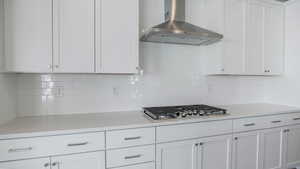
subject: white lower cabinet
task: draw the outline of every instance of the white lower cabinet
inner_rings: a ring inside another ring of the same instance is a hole
[[[6,162],[0,163],[0,169],[42,169],[42,168],[46,169],[50,169],[50,162],[49,158],[42,158],[38,159],[22,160],[18,161]]]
[[[287,129],[286,138],[286,158],[285,156],[286,162],[286,168],[288,169],[293,168],[297,166],[300,166],[300,125],[295,125],[297,126],[289,127],[291,128]]]
[[[71,155],[63,156],[51,157],[51,169],[96,169],[105,169],[105,157],[104,152],[95,152],[91,153],[88,153]]]
[[[218,169],[230,169],[231,163],[231,144],[232,136],[221,136],[219,137],[214,137],[202,139],[192,140],[185,141],[161,144],[157,145],[157,156],[156,161],[157,165],[156,169]]]
[[[262,153],[261,157],[263,162],[262,166],[263,168],[264,169],[282,169],[284,161],[283,157],[284,153],[284,142],[285,130],[282,128],[274,128],[276,129],[271,129],[262,131],[261,133],[261,137],[263,148],[261,151]]]
[[[283,128],[275,128],[242,133],[236,134],[234,135],[233,152],[233,169],[291,169],[300,164],[300,126],[296,127],[292,127],[289,129]]]
[[[43,169],[41,168],[50,169],[84,169],[82,168],[91,169],[105,169],[105,159],[104,152],[94,152],[92,153],[86,153],[70,155],[53,157],[49,158],[32,159],[0,163],[0,169]]]
[[[187,141],[177,142],[161,144],[157,145],[156,164],[156,168],[159,169],[195,169],[197,164],[196,162],[197,160],[197,148],[196,144],[198,144],[200,140],[191,140]]]
[[[259,162],[260,137],[259,132],[254,131],[256,132],[250,132],[238,134],[234,136],[233,151],[233,169],[259,169],[260,161]]]
[[[203,139],[201,139],[198,150],[198,169],[231,169],[231,165],[232,141],[232,137],[231,135],[229,136],[222,136]]]

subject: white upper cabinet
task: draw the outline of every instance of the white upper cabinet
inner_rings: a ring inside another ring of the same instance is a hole
[[[225,0],[224,25],[223,51],[222,55],[210,55],[209,53],[205,53],[209,59],[207,73],[210,74],[223,74],[246,75],[279,75],[284,73],[284,59],[285,51],[284,53],[285,44],[284,46],[285,18],[285,6],[281,3],[269,0]],[[220,50],[219,48],[215,48],[215,50]]]
[[[75,73],[89,73],[94,72],[94,0],[53,0],[53,29],[54,59],[53,57],[54,65],[54,72]]]
[[[284,7],[280,4],[266,4],[265,6],[265,10],[264,19],[265,17],[264,26],[264,67],[263,71],[267,74],[282,74],[284,73],[285,63],[285,28],[285,11]]]
[[[283,5],[275,3],[256,0],[249,0],[247,9],[246,32],[246,74],[263,75],[278,75],[284,73],[284,18],[285,14]]]
[[[52,72],[52,0],[5,0],[5,42],[6,70],[16,72]]]
[[[246,32],[246,72],[250,74],[258,74],[262,73],[263,69],[263,44],[264,36],[263,32],[264,24],[264,9],[263,4],[258,1],[250,0],[247,6]]]
[[[245,31],[246,25],[244,24],[246,19],[246,10],[247,0],[225,0],[225,25],[224,40],[223,38],[224,44],[224,53],[222,58],[223,62],[222,68],[216,71],[220,73],[233,74],[237,74],[244,73],[245,69],[244,70],[245,56]]]
[[[139,68],[139,4],[139,0],[102,0],[101,2],[98,0],[96,7],[97,11],[96,22],[96,71],[100,73],[137,73]]]
[[[139,68],[139,0],[40,0],[5,0],[5,22],[6,20],[5,44],[6,70],[11,72],[38,73],[137,73]]]

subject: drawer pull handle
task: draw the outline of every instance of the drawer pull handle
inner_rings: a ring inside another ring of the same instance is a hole
[[[9,149],[8,151],[9,153],[13,153],[22,152],[30,151],[34,148],[30,147],[26,147],[28,148],[23,148]]]
[[[82,146],[87,145],[89,143],[87,142],[84,142],[80,143],[76,143],[68,144],[69,147]]]
[[[142,157],[142,155],[138,154],[140,155],[128,156],[124,157],[125,160],[134,159]]]
[[[279,123],[283,121],[280,120],[276,120],[278,121],[272,121],[272,123]]]
[[[248,124],[244,124],[245,127],[255,126],[255,123],[250,123]]]
[[[300,118],[295,118],[292,120],[300,120]]]
[[[136,140],[141,139],[141,136],[137,136],[139,137],[128,137],[124,138],[125,141]]]

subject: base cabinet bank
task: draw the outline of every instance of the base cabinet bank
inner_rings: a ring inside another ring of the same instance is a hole
[[[51,135],[45,135],[30,137],[1,137],[0,142],[0,169],[40,169],[44,168],[53,169],[141,169],[294,169],[300,165],[300,113],[284,113],[286,114],[268,115],[264,116],[233,119],[225,119],[204,121],[200,122],[190,122],[170,124],[158,123],[151,126],[143,126],[135,128],[128,128],[112,130],[93,131],[89,132]]]

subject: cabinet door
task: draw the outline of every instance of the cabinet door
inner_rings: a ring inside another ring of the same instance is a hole
[[[97,8],[101,12],[97,11],[96,26],[96,31],[101,31],[101,33],[97,33],[96,47],[97,59],[97,72],[104,73],[136,73],[139,66],[139,26],[139,0],[101,0],[101,4],[98,0]],[[99,8],[100,4],[102,8]]]
[[[298,126],[291,127],[287,133],[287,138],[286,159],[286,168],[292,168],[300,165],[300,125],[296,125]]]
[[[200,143],[199,142],[194,140],[192,141],[187,141],[170,143],[162,144],[157,145],[157,150],[156,161],[157,169],[196,169],[197,163],[197,148],[196,143]]]
[[[246,31],[246,74],[263,75],[273,75],[282,74],[284,71],[284,26],[285,8],[282,4],[269,2],[258,0],[248,0],[247,8]]]
[[[246,9],[247,1],[245,0],[226,0],[225,3],[225,16],[224,51],[224,60],[223,58],[224,70],[225,72],[231,74],[243,74],[245,71],[245,29],[246,23],[245,25],[246,15]]]
[[[263,72],[264,67],[263,62],[263,41],[264,33],[263,35],[264,19],[264,8],[263,4],[258,1],[252,0],[250,0],[247,5],[247,9],[246,30],[246,66],[246,73],[249,74],[262,74]]]
[[[260,141],[260,136],[258,132],[250,132],[246,133],[242,133],[234,136],[233,149],[233,169],[260,169],[261,165],[261,162],[259,156],[260,146],[261,148]]]
[[[285,56],[284,47],[284,40],[285,42],[284,34],[285,30],[284,25],[285,27],[285,22],[284,16],[285,18],[285,13],[284,6],[280,4],[265,4],[264,19],[264,69],[265,73],[270,74],[282,74],[284,71],[284,54]]]
[[[51,72],[52,58],[52,0],[4,0],[5,12],[5,45],[6,67],[7,71],[20,72]]]
[[[94,72],[94,0],[53,0],[54,22],[53,20],[54,36],[54,72],[77,73],[85,73]]]
[[[284,146],[284,129],[280,128],[275,128],[277,129],[272,129],[263,131],[261,134],[261,140],[263,145],[262,154],[261,159],[262,157],[263,165],[263,169],[282,169],[283,167],[283,158],[284,152],[283,154]]]
[[[232,140],[232,136],[230,135],[231,136],[226,136],[214,137],[206,139],[201,140],[201,142],[199,146],[198,161],[199,166],[198,169],[231,169],[231,156]]]
[[[87,153],[70,155],[54,157],[51,158],[51,169],[105,169],[105,159],[104,152],[94,152],[92,153]]]
[[[42,158],[40,159],[22,160],[18,161],[6,162],[0,163],[0,169],[50,169],[50,159],[48,158]]]

